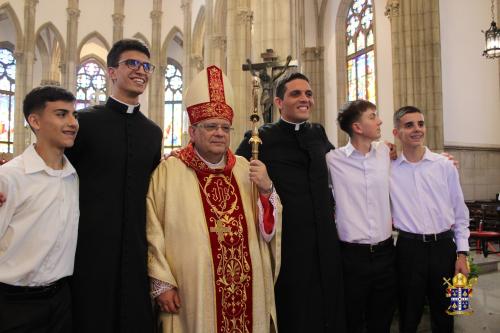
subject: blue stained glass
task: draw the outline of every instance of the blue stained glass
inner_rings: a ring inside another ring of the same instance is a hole
[[[174,65],[169,63],[167,66],[165,73],[165,102],[164,125],[164,153],[169,153],[174,148],[181,146],[182,128],[182,75],[180,69]]]
[[[78,105],[83,105],[87,106],[98,101],[103,103],[106,99],[107,90],[106,87],[107,83],[105,71],[94,61],[90,60],[82,65],[78,70],[77,83],[77,95]],[[98,92],[98,95],[96,99],[96,92]]]
[[[13,53],[10,49],[4,48],[0,48],[0,91],[1,89],[0,98],[0,152],[9,153],[13,153],[14,133],[14,111],[15,107],[14,102],[15,96],[15,87],[16,61]]]

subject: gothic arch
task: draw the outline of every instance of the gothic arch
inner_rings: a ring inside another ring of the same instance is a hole
[[[15,51],[18,52],[23,52],[24,48],[23,42],[24,40],[23,32],[21,26],[20,22],[15,12],[12,7],[9,3],[5,3],[1,5],[0,6],[0,12],[5,12],[8,17],[9,20],[13,26],[16,33],[15,40]]]
[[[213,17],[217,19],[214,20],[214,32],[218,34],[221,34],[225,36],[227,35],[226,31],[227,11],[227,0],[216,0],[216,3],[214,9],[214,13]]]
[[[134,35],[133,34],[133,38],[137,39],[144,43],[148,48],[149,49],[151,49],[151,46],[149,41],[148,40],[142,33],[138,32]]]
[[[173,26],[167,35],[162,45],[160,59],[160,66],[165,67],[166,67],[168,61],[167,59],[168,55],[167,55],[169,44],[173,41],[176,36],[180,36],[182,39],[182,32],[179,27],[175,26]]]
[[[100,42],[105,49],[109,52],[110,48],[110,46],[106,39],[98,32],[94,31],[83,38],[78,47],[77,54],[80,64],[82,61],[80,54],[81,55],[82,48],[91,40],[95,38],[96,39]]]
[[[192,39],[192,54],[196,57],[203,59],[204,44],[205,30],[206,29],[205,24],[205,5],[201,6],[196,19],[193,30]]]
[[[42,59],[42,84],[48,83],[53,84],[61,84],[62,73],[60,67],[64,61],[65,47],[63,38],[58,29],[50,22],[47,22],[40,26],[35,35],[36,46]]]

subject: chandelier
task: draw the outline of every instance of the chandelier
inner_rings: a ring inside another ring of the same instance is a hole
[[[498,29],[494,20],[494,0],[491,0],[491,9],[492,21],[490,27],[487,31],[483,31],[485,35],[486,47],[483,52],[483,56],[487,58],[500,58],[500,30]]]

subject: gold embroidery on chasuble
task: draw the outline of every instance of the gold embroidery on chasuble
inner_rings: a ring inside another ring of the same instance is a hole
[[[242,333],[250,333],[252,329],[252,268],[248,240],[248,231],[240,194],[237,183],[232,174],[232,168],[235,162],[235,156],[228,150],[227,164],[224,170],[210,170],[197,156],[192,146],[188,146],[175,154],[184,161],[189,160],[189,166],[195,170],[199,183],[210,241],[214,271],[216,313],[217,332],[231,333],[235,332]]]

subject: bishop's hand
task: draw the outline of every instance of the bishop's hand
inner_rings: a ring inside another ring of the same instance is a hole
[[[273,189],[273,184],[271,180],[268,175],[266,166],[259,160],[251,160],[250,163],[250,180],[255,183],[260,194],[268,196],[272,193]]]
[[[156,297],[156,301],[159,306],[161,311],[171,313],[178,313],[178,311],[181,306],[181,301],[176,288],[165,291],[165,292]]]

